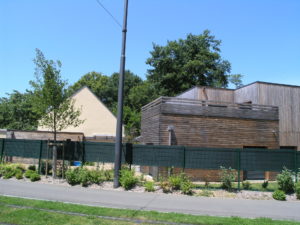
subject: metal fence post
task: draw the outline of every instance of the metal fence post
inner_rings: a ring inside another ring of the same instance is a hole
[[[294,159],[294,165],[295,163],[294,167],[295,177],[295,181],[297,184],[298,180],[298,167],[297,163],[298,165],[297,158],[297,150],[295,150]]]
[[[43,142],[41,139],[40,144],[39,158],[38,167],[38,173],[41,174],[41,164],[42,152]]]
[[[5,144],[5,139],[2,139],[2,143],[1,152],[1,158],[0,162],[1,164],[3,160],[3,156]]]
[[[83,139],[82,144],[82,162],[81,166],[83,167],[83,166],[85,162],[85,142]]]
[[[238,160],[236,161],[238,161],[237,165],[238,175],[238,189],[240,192],[240,175],[241,161],[241,150],[239,149],[237,150],[238,156]]]
[[[183,173],[185,171],[186,159],[186,149],[184,145],[183,147]]]

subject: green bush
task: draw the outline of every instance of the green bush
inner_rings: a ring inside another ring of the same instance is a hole
[[[243,181],[242,183],[243,189],[248,190],[250,189],[251,185],[252,184],[248,181]]]
[[[32,170],[31,170],[27,170],[24,175],[26,178],[30,178],[32,176],[30,175],[36,172]]]
[[[170,176],[168,180],[170,185],[173,191],[174,190],[180,190],[180,187],[183,180],[182,179],[181,175],[173,175],[171,176]]]
[[[135,178],[134,171],[132,170],[127,169],[124,169],[120,170],[120,183],[122,187],[126,190],[129,190],[133,188],[138,182],[138,178],[136,176]]]
[[[2,173],[4,179],[9,179],[13,177],[14,176],[15,176],[17,170],[16,169],[16,168],[11,165],[6,165],[4,168],[4,169]]]
[[[300,182],[299,182],[295,184],[295,190],[297,199],[299,199],[300,201]]]
[[[69,184],[73,186],[74,185],[80,184],[79,169],[80,168],[76,168],[74,169],[70,169],[66,171],[65,176],[66,180]]]
[[[103,171],[93,170],[91,171],[90,172],[90,182],[95,184],[99,184],[103,182],[104,180],[105,182],[105,178],[104,173]]]
[[[180,188],[182,193],[188,195],[192,195],[193,193],[192,188],[193,190],[194,185],[189,180],[185,180],[187,181],[182,182]]]
[[[294,183],[292,173],[291,171],[285,168],[284,168],[282,172],[281,173],[277,175],[276,179],[280,190],[284,191],[286,193],[292,193],[294,190]]]
[[[145,186],[145,191],[150,192],[154,192],[155,190],[154,186],[154,182],[148,181],[146,183],[145,181],[144,188]]]
[[[114,170],[104,170],[104,174],[106,182],[107,181],[112,181],[114,177]]]
[[[229,167],[227,170],[226,168],[221,166],[220,168],[221,170],[220,174],[220,178],[222,183],[222,188],[230,191],[231,189],[232,191],[232,184],[236,179],[236,172],[232,169]]]
[[[80,168],[79,171],[78,175],[79,179],[80,182],[83,187],[87,187],[91,182],[90,171],[89,171],[85,168]]]
[[[34,165],[29,165],[28,168],[28,170],[36,171],[36,166]]]
[[[30,180],[33,182],[40,180],[41,178],[39,174],[37,172],[33,171],[30,176]]]
[[[19,179],[23,179],[23,171],[19,169],[17,169],[15,175],[16,179],[21,180]]]
[[[274,195],[272,195],[275,200],[285,201],[286,200],[286,196],[284,192],[281,190],[277,190],[272,194]]]
[[[266,189],[267,188],[269,183],[268,184],[268,180],[265,180],[262,184],[262,188]]]
[[[160,184],[161,189],[162,187],[163,193],[170,193],[171,191],[171,186],[169,182],[167,181],[161,181]]]

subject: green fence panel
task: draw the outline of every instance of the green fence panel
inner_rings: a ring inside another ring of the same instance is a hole
[[[40,146],[40,141],[38,140],[31,140],[11,139],[6,139],[5,142],[5,155],[8,156],[12,156],[28,158],[39,158]]]
[[[115,144],[113,143],[105,143],[89,142],[85,142],[85,161],[90,162],[114,162],[114,150]]]
[[[216,148],[204,148],[186,147],[185,166],[185,168],[200,169],[220,169],[221,166],[228,168],[230,167],[233,168],[237,169],[237,157],[238,157],[236,149],[228,149],[222,148],[224,149]]]
[[[294,156],[295,158],[295,151],[293,150],[282,150],[260,149],[250,149],[246,148],[248,149],[243,149],[241,152],[241,170],[254,171],[280,171],[285,167],[289,169],[294,170],[295,161]]]
[[[179,167],[183,167],[184,163],[183,158],[184,160],[184,147],[180,146],[166,146],[146,145],[133,145],[132,152],[132,164],[140,165],[155,166],[163,166],[172,167],[170,166]]]

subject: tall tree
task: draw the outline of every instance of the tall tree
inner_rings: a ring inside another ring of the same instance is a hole
[[[21,93],[15,90],[6,97],[0,98],[0,127],[8,129],[27,130],[35,130],[38,124],[38,120],[41,115],[37,113],[32,110],[32,100],[33,94],[27,90],[25,93]]]
[[[35,71],[36,81],[32,81],[30,82],[34,90],[34,97],[35,95],[34,103],[34,107],[35,111],[42,113],[43,116],[38,124],[48,129],[53,132],[54,141],[53,150],[53,177],[56,178],[56,171],[57,149],[56,143],[57,139],[57,132],[70,126],[77,126],[84,122],[79,119],[80,111],[74,107],[74,103],[68,94],[67,87],[67,82],[62,79],[60,74],[61,62],[59,61],[55,62],[52,60],[47,60],[41,51],[37,49],[36,52],[36,57],[34,60],[36,67]]]
[[[196,35],[188,34],[186,39],[180,39],[177,41],[168,41],[166,46],[161,46],[153,43],[153,49],[150,53],[151,57],[145,62],[153,68],[148,70],[147,79],[152,82],[160,92],[160,95],[173,96],[182,92],[193,86],[198,85],[224,87],[228,86],[228,76],[232,67],[229,62],[221,58],[220,52],[220,47],[221,41],[216,39],[207,29],[200,35]]]

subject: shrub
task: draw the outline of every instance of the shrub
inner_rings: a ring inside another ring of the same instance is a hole
[[[27,170],[24,175],[26,178],[30,178],[32,176],[30,175],[36,172],[32,170],[31,170]]]
[[[33,182],[40,180],[41,178],[39,174],[37,172],[33,171],[30,176],[30,180]]]
[[[284,192],[281,190],[277,190],[272,194],[274,195],[272,195],[274,199],[282,201],[285,201],[286,200],[286,196]]]
[[[114,170],[105,170],[104,172],[104,176],[106,181],[112,181],[114,177]]]
[[[236,179],[236,174],[234,170],[229,167],[227,170],[226,168],[221,166],[220,169],[221,169],[220,176],[222,184],[222,188],[228,190],[232,190],[232,181],[233,183]]]
[[[138,182],[138,178],[134,176],[134,171],[132,170],[127,169],[123,169],[121,170],[120,171],[120,183],[122,187],[126,190],[129,190],[133,188]]]
[[[297,199],[299,199],[300,201],[300,182],[298,182],[297,184],[296,182],[295,189]]]
[[[183,194],[190,195],[194,194],[193,193],[192,188],[193,190],[194,185],[189,180],[185,180],[187,181],[182,182],[180,188]]]
[[[252,184],[248,181],[243,181],[242,183],[243,189],[248,190],[250,189],[251,185]]]
[[[36,166],[34,165],[29,165],[28,168],[28,170],[36,171]]]
[[[91,171],[90,172],[90,182],[95,184],[99,184],[103,182],[105,179],[103,171],[93,170]]]
[[[87,187],[91,182],[90,171],[89,171],[85,168],[79,168],[79,173],[77,175],[80,182],[83,187]]]
[[[167,181],[161,181],[160,184],[161,189],[162,187],[163,193],[170,193],[171,191],[171,187],[169,182]]]
[[[145,186],[145,191],[150,192],[154,192],[155,190],[154,186],[154,182],[148,181],[146,183],[145,181],[144,188]]]
[[[267,188],[269,183],[268,184],[268,180],[265,180],[262,184],[262,188],[266,189]]]
[[[19,179],[17,180],[23,179],[23,171],[19,169],[18,168],[15,174],[16,179]]]
[[[277,175],[276,179],[278,183],[279,189],[280,190],[284,191],[286,193],[292,193],[294,190],[294,183],[291,171],[285,168],[284,168],[282,172],[281,173]]]
[[[11,165],[6,165],[4,168],[3,173],[2,171],[3,175],[2,173],[4,179],[9,179],[13,177],[13,175],[14,177],[16,173],[16,169]]]
[[[66,176],[66,181],[71,185],[73,186],[74,185],[80,184],[79,172],[79,168],[75,168],[74,170],[70,169],[66,171],[65,178]]]
[[[170,176],[168,180],[170,185],[173,191],[174,190],[180,190],[180,188],[182,181],[182,177],[179,175],[173,175],[171,176]]]

